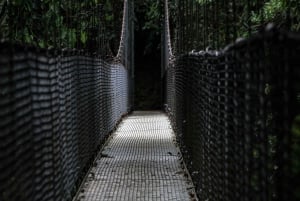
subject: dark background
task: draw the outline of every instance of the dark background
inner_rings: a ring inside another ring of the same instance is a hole
[[[161,109],[162,104],[161,93],[161,66],[160,59],[161,61],[160,38],[160,28],[158,29],[160,25],[159,19],[151,19],[155,26],[151,27],[145,27],[145,24],[150,21],[147,18],[147,12],[149,12],[149,8],[146,3],[136,4],[135,13],[136,20],[135,25],[135,75],[135,110],[156,110]]]

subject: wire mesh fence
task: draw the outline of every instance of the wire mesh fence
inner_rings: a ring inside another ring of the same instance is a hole
[[[187,54],[176,58],[175,62],[170,63],[167,73],[167,109],[182,148],[187,163],[197,188],[197,192],[201,200],[294,200],[299,199],[299,182],[294,178],[299,178],[299,126],[295,122],[299,113],[299,103],[296,98],[299,94],[299,52],[300,38],[273,30],[258,35],[248,40],[237,43],[224,51],[198,52]]]
[[[116,1],[99,4],[95,1],[80,2],[60,1],[34,2],[22,1],[8,2],[1,3],[1,37],[5,39],[0,44],[0,201],[46,201],[71,200],[76,192],[98,149],[110,132],[114,129],[121,117],[132,109],[133,95],[133,34],[133,2],[124,0],[118,5]],[[114,6],[122,8],[122,4],[125,12],[114,11],[115,15],[109,13]],[[23,20],[17,20],[23,18],[27,18],[26,23],[22,24]],[[52,20],[53,24],[46,24],[47,20]],[[113,38],[107,37],[115,33]],[[44,10],[46,15],[40,15]],[[31,13],[31,17],[26,14]]]
[[[272,26],[260,31],[254,35],[249,29],[249,39],[241,39],[221,50],[204,49],[209,45],[217,48],[236,39],[237,33],[233,28],[237,25],[235,20],[230,20],[222,25],[231,26],[227,32],[214,23],[227,19],[212,17],[223,13],[216,13],[216,7],[224,1],[172,1],[164,0],[165,10],[163,44],[163,77],[165,81],[165,95],[166,110],[170,118],[187,165],[191,173],[200,200],[222,200],[226,201],[239,200],[300,200],[299,135],[299,111],[300,73],[298,67],[300,63],[299,56],[300,38],[297,34],[281,31]],[[237,16],[238,12],[231,9],[235,6],[232,2],[238,3],[242,1],[230,1],[227,17]],[[217,40],[218,34],[224,34],[224,37]],[[213,27],[217,28],[223,33],[218,33]]]
[[[76,51],[64,52],[40,52],[35,48],[13,47],[8,44],[1,44],[0,71],[1,93],[0,106],[1,132],[0,136],[1,140],[0,152],[1,164],[1,176],[0,181],[1,200],[70,200],[86,169],[89,165],[97,148],[114,128],[121,117],[130,110],[131,106],[129,94],[129,84],[130,77],[129,72],[120,64],[112,65],[99,58],[85,55]],[[14,48],[13,55],[8,50]]]

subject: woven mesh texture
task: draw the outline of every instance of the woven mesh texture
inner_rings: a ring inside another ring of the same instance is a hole
[[[239,42],[227,48],[223,51],[200,51],[169,58],[169,64],[166,69],[166,108],[184,154],[185,159],[197,188],[197,194],[201,200],[295,200],[298,195],[299,182],[292,178],[300,175],[297,169],[297,156],[292,156],[291,152],[295,154],[299,146],[299,138],[292,134],[292,123],[299,112],[299,103],[297,103],[297,94],[299,94],[299,66],[300,62],[298,58],[300,41],[298,36],[274,30],[270,30],[243,41]]]
[[[77,52],[63,52],[58,54],[46,52],[40,52],[36,49],[22,49],[22,47],[14,47],[14,54],[9,54],[8,48],[3,43],[0,59],[0,85],[1,91],[0,108],[0,151],[0,158],[1,162],[0,169],[1,174],[0,181],[0,200],[6,201],[21,200],[70,200],[72,195],[91,161],[98,146],[114,128],[122,115],[128,112],[131,107],[129,100],[129,78],[128,71],[121,65],[112,65],[98,58],[82,55]]]

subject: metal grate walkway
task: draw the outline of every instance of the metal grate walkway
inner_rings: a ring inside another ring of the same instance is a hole
[[[179,150],[174,143],[174,135],[168,119],[165,114],[158,112],[134,112],[133,114],[125,118],[97,158],[95,164],[91,169],[75,200],[86,201],[144,201],[148,200],[159,201],[175,200],[180,201],[196,200],[192,183],[188,178],[185,170],[182,166]]]

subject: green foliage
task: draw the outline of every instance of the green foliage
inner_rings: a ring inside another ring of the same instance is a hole
[[[160,27],[159,24],[160,16],[159,2],[157,1],[150,1],[152,2],[147,5],[149,5],[146,14],[145,12],[146,18],[145,24],[143,28],[144,29],[148,29],[148,30],[152,29],[156,31],[159,31]]]
[[[143,1],[136,1],[135,6],[135,11],[137,19],[136,22],[136,29],[139,33],[145,37],[146,45],[144,49],[144,55],[154,53],[152,52],[157,52],[160,47],[159,38],[160,40],[161,28],[161,16],[160,3],[162,3],[158,0],[145,0]]]
[[[260,25],[264,20],[264,24],[269,23],[271,22],[276,24],[277,26],[281,26],[287,22],[287,14],[286,16],[288,9],[287,2],[284,0],[270,0],[266,2],[265,2],[263,6],[257,11],[256,12],[252,11],[251,14],[251,23],[253,23],[255,25]]]
[[[114,40],[118,40],[116,32],[121,33],[121,18],[122,12],[113,6],[123,7],[123,1],[119,0],[89,0],[85,1],[73,0],[67,0],[63,1],[57,0],[16,0],[8,1],[2,0],[0,3],[0,38],[5,38],[15,42],[30,44],[44,48],[49,47],[61,47],[88,49],[95,51],[105,41]],[[113,10],[118,10],[117,14]]]
[[[270,1],[265,3],[264,7],[262,8],[264,17],[267,20],[273,20],[276,16],[278,14],[282,14],[286,9],[286,2],[283,0],[270,0]]]
[[[199,50],[204,49],[209,46],[214,49],[222,48],[230,43],[234,42],[238,37],[246,38],[255,33],[265,28],[268,23],[272,23],[281,28],[296,31],[300,30],[300,0],[263,0],[259,1],[247,0],[186,0],[182,1],[174,0],[169,0],[170,18],[171,23],[175,24],[175,28],[172,31],[176,51],[183,53],[192,49]],[[184,37],[186,42],[182,44],[174,38],[177,36]],[[176,5],[175,10],[171,6]]]
[[[290,10],[291,25],[291,29],[295,31],[300,31],[300,1],[298,0],[290,0],[289,2],[289,6],[288,6]]]
[[[158,0],[146,0],[142,1],[136,1],[135,6],[135,12],[138,18],[137,20],[139,25],[141,26],[141,29],[150,31],[151,30],[160,31],[160,16],[161,18],[160,1]]]
[[[201,5],[207,4],[212,2],[214,0],[194,0]]]

